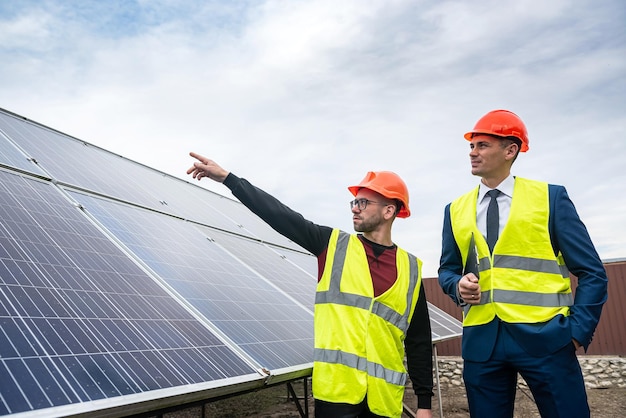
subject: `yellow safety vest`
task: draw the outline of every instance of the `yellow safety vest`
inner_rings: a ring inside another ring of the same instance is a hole
[[[468,305],[464,307],[463,326],[474,326],[488,323],[496,316],[508,323],[536,323],[545,322],[560,314],[567,316],[573,301],[569,272],[560,253],[555,256],[549,233],[549,195],[547,183],[516,177],[509,218],[491,254],[485,239],[476,226],[476,213],[478,188],[460,197],[451,203],[450,216],[454,237],[462,256],[463,265],[466,265],[472,239],[475,243],[478,267],[481,292],[480,305]]]
[[[402,402],[407,373],[404,364],[404,340],[418,298],[421,281],[421,261],[398,247],[396,256],[397,279],[390,289],[375,298],[365,250],[358,237],[335,229],[331,234],[324,271],[317,287],[314,321],[315,331],[315,344],[312,386],[314,397],[320,400],[339,403],[358,404],[367,396],[368,408],[376,414],[389,417],[400,417],[403,411]]]

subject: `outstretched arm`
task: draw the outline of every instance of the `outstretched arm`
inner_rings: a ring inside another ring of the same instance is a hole
[[[276,231],[317,256],[323,253],[327,247],[332,230],[330,227],[318,225],[305,219],[301,214],[291,209],[274,197],[254,186],[247,181],[226,170],[215,162],[204,156],[191,152],[190,156],[198,160],[186,172],[194,178],[200,180],[205,177],[221,183],[228,187],[237,199]]]

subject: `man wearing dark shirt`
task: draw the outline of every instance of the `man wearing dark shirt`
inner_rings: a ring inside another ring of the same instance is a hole
[[[418,399],[417,418],[431,418],[431,401],[433,394],[431,330],[426,299],[421,281],[421,261],[395,245],[391,239],[391,226],[396,217],[409,217],[407,185],[393,172],[369,172],[360,184],[348,188],[355,198],[351,203],[354,228],[360,234],[350,234],[309,221],[270,195],[224,169],[214,162],[198,154],[190,153],[197,161],[187,172],[197,180],[208,177],[227,186],[240,201],[278,232],[312,253],[318,258],[318,283],[315,306],[315,343],[313,377],[313,391],[316,417],[368,417],[387,416],[400,417],[402,413],[402,398],[406,376],[404,361],[405,350],[409,376]]]

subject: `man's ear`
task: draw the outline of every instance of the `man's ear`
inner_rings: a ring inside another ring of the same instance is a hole
[[[507,146],[506,151],[505,158],[508,159],[514,159],[517,155],[520,149],[518,144],[514,142],[512,142]]]
[[[391,204],[386,206],[385,207],[383,215],[385,219],[391,219],[395,216],[396,212],[397,209],[395,205]]]

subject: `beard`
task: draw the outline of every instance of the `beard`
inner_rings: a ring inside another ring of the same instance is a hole
[[[368,219],[360,219],[360,223],[354,223],[354,231],[359,232],[366,233],[375,231],[380,225],[382,221],[381,217],[377,214],[372,216]]]

